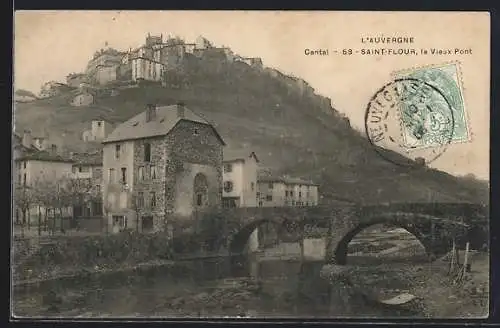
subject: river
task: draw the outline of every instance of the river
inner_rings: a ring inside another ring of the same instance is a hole
[[[269,317],[308,317],[312,318],[350,316],[354,315],[373,316],[387,315],[386,310],[377,309],[361,303],[345,304],[344,296],[332,291],[328,282],[320,277],[320,271],[324,263],[320,261],[303,261],[256,255],[229,258],[225,257],[200,260],[181,261],[171,265],[127,273],[122,272],[83,278],[62,279],[31,287],[15,288],[13,301],[16,316],[27,317],[91,317],[149,318],[154,317],[222,317],[226,316]],[[375,265],[366,267],[362,277],[376,276],[378,281],[387,287],[399,285],[394,277],[389,277]],[[408,264],[406,257],[401,265],[395,260],[392,265],[401,267]],[[366,259],[358,262],[367,263]]]

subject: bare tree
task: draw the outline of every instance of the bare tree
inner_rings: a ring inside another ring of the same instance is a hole
[[[36,200],[35,192],[34,188],[28,185],[22,184],[24,185],[16,185],[14,192],[14,197],[16,208],[17,210],[21,211],[22,215],[21,230],[22,235],[24,235],[24,230],[27,220],[29,225],[29,218],[30,210],[34,204]]]
[[[79,208],[83,210],[84,207],[91,203],[93,199],[93,192],[94,187],[93,187],[91,179],[78,179],[66,178],[60,182],[63,186],[64,193],[68,200],[66,200],[73,209],[72,214],[72,219],[73,223],[76,223],[75,208]]]

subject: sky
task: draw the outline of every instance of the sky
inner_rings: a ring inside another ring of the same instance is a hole
[[[487,180],[489,172],[489,17],[483,13],[413,13],[309,12],[175,11],[19,11],[15,13],[14,40],[14,87],[28,90],[38,94],[41,85],[49,80],[64,81],[69,72],[82,72],[95,51],[108,45],[119,50],[137,47],[143,43],[148,32],[154,35],[177,35],[191,42],[201,34],[218,46],[229,46],[235,53],[248,57],[261,57],[264,65],[304,79],[321,95],[331,98],[333,107],[349,117],[354,128],[364,131],[364,113],[370,97],[389,80],[393,72],[421,65],[434,64],[456,61],[460,62],[471,137],[469,142],[453,145],[432,166],[456,175],[472,173]],[[370,56],[333,54],[333,50],[358,49],[368,46],[361,42],[361,37],[386,37],[399,36],[414,37],[414,44],[404,44],[397,47],[431,48],[472,48],[472,55],[442,56]],[[329,56],[305,56],[305,49],[329,49]]]

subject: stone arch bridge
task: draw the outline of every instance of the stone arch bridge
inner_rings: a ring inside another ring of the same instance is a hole
[[[360,232],[367,227],[377,224],[386,224],[403,228],[413,234],[424,246],[428,255],[433,256],[440,256],[445,254],[451,249],[454,238],[460,245],[470,240],[472,247],[479,248],[488,244],[488,209],[485,205],[465,203],[440,203],[436,204],[418,203],[406,203],[369,206],[350,205],[344,206],[292,207],[266,208],[265,207],[228,209],[221,213],[233,226],[217,232],[226,235],[229,251],[234,254],[242,254],[251,234],[259,227],[267,223],[271,223],[280,231],[293,235],[298,239],[310,236],[326,238],[326,263],[345,264],[347,256],[347,247],[350,241]]]

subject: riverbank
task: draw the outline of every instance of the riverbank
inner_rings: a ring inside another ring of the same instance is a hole
[[[449,262],[445,257],[432,262],[422,263],[409,263],[401,265],[395,265],[389,262],[375,265],[353,265],[330,267],[325,267],[322,275],[334,285],[345,278],[351,292],[351,303],[360,302],[364,298],[374,300],[373,307],[384,307],[379,301],[389,299],[395,296],[407,293],[416,296],[414,304],[418,309],[420,316],[434,318],[458,318],[462,317],[481,318],[487,317],[488,313],[489,285],[489,254],[482,252],[476,252],[469,255],[469,262],[471,266],[471,271],[466,273],[462,281],[455,282],[456,275],[449,274]],[[461,251],[461,259],[465,256]],[[394,311],[398,306],[392,306]]]

